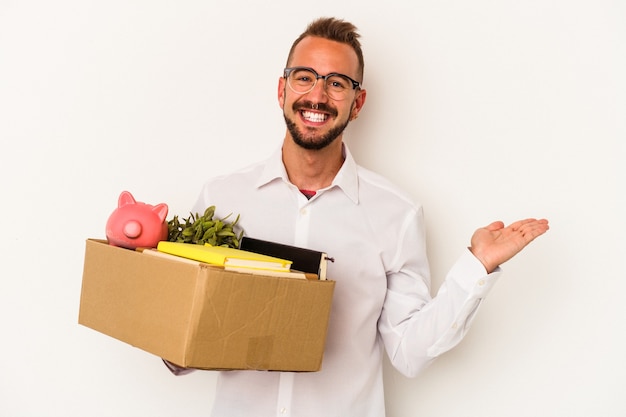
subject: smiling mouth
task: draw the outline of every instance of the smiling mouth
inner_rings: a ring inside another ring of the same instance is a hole
[[[317,123],[321,123],[327,120],[329,116],[328,114],[316,112],[309,111],[305,110],[301,110],[300,113],[305,120],[310,122]]]

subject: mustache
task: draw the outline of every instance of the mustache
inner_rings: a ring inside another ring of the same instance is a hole
[[[299,111],[303,111],[310,110],[314,109],[320,111],[330,114],[332,116],[337,116],[338,113],[336,109],[332,107],[325,103],[314,103],[310,101],[304,101],[302,102],[294,103],[292,107],[293,107],[294,112]]]

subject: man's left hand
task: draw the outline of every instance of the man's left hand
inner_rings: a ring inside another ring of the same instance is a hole
[[[489,274],[500,265],[513,257],[532,241],[546,232],[550,228],[546,219],[531,219],[518,220],[505,228],[503,222],[499,221],[494,222],[485,227],[476,230],[471,239],[470,251],[480,260]]]

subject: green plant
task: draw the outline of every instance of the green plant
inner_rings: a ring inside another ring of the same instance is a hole
[[[239,243],[243,235],[243,229],[237,235],[236,226],[239,220],[239,214],[233,222],[226,221],[232,214],[220,219],[214,219],[215,210],[215,206],[209,206],[202,215],[190,213],[190,216],[181,220],[175,215],[172,219],[167,222],[168,226],[168,240],[174,242],[201,244],[207,243],[213,246],[223,246],[235,248],[239,248]]]

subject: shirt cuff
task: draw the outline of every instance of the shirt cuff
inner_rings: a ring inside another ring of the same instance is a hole
[[[501,270],[498,266],[492,273],[488,274],[483,264],[473,255],[469,249],[466,249],[461,255],[449,271],[449,278],[455,282],[460,287],[468,293],[480,296],[487,294],[501,274]]]

